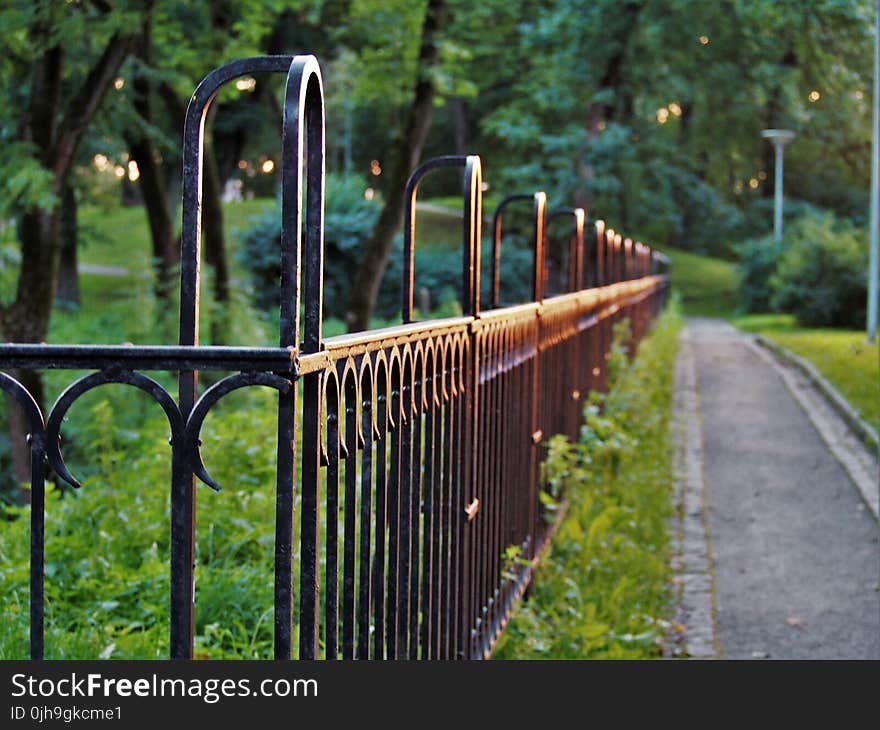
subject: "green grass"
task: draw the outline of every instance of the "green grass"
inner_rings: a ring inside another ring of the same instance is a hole
[[[419,199],[419,202],[423,202],[448,208],[457,211],[463,211],[463,198],[460,196],[439,196],[427,198],[423,200]],[[491,216],[494,212],[495,208],[502,198],[501,194],[493,193],[484,193],[482,197],[483,212],[485,216]]]
[[[602,413],[595,403],[588,407],[579,442],[573,445],[560,436],[551,440],[550,454],[544,468],[548,483],[570,500],[570,507],[552,543],[550,553],[536,571],[531,598],[516,611],[497,648],[497,659],[625,659],[656,658],[661,654],[671,612],[670,521],[673,508],[673,452],[670,428],[676,336],[682,321],[674,306],[664,314],[653,333],[643,341],[632,364],[626,364],[619,346],[611,360],[617,373]]]
[[[666,248],[662,250],[671,260],[670,279],[672,288],[681,297],[684,316],[729,317],[734,315],[738,305],[737,287],[739,280],[739,275],[734,264],[728,261],[672,248]]]
[[[798,327],[793,316],[782,314],[763,314],[736,317],[731,322],[745,331],[761,334],[812,363],[856,410],[862,418],[876,429],[880,431],[880,346],[867,344],[865,332],[829,329],[810,329]]]
[[[79,253],[80,262],[121,267],[138,272],[149,272],[151,246],[146,214],[142,206],[120,207],[111,208],[85,207],[79,211],[79,223],[81,230],[81,247]],[[226,233],[233,276],[242,275],[236,268],[233,254],[238,240],[237,232],[247,227],[249,218],[274,205],[274,199],[254,199],[245,201],[228,203],[223,206],[224,229]],[[180,218],[179,211],[174,218],[179,234]]]

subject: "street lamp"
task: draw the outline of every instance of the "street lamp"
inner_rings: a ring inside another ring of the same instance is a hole
[[[783,147],[795,137],[794,131],[779,129],[766,129],[761,131],[761,136],[773,144],[775,152],[775,188],[774,211],[774,239],[777,245],[781,244],[782,234],[782,215],[783,193],[782,179],[783,175]]]
[[[880,297],[880,158],[880,85],[880,0],[877,0],[875,12],[875,31],[873,95],[872,103],[873,109],[871,184],[870,193],[870,242],[867,320],[868,343],[873,343],[877,340],[878,324],[878,309]]]

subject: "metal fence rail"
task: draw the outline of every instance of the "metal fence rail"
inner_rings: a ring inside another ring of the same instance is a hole
[[[85,392],[108,383],[125,383],[147,392],[166,413],[171,433],[170,656],[191,658],[193,643],[196,478],[216,489],[199,451],[201,426],[212,407],[232,390],[259,385],[278,390],[274,629],[276,658],[449,659],[487,657],[525,587],[552,527],[541,506],[539,469],[545,437],[558,432],[576,438],[587,393],[604,388],[613,322],[629,317],[634,347],[661,306],[666,292],[665,258],[587,218],[581,209],[547,212],[545,194],[514,195],[502,201],[494,215],[490,309],[480,310],[480,265],[482,210],[480,157],[437,157],[415,170],[407,187],[401,326],[324,339],[322,335],[324,124],[322,80],[313,56],[276,56],[239,60],[212,72],[198,87],[189,106],[184,133],[184,188],[179,345],[163,347],[7,344],[0,347],[0,368],[13,370],[88,369],[96,371],[71,383],[45,417],[18,375],[0,374],[0,387],[22,406],[30,424],[31,484],[31,655],[43,658],[43,519],[47,464],[66,482],[79,486],[65,465],[60,446],[61,421],[69,408]],[[204,117],[222,85],[257,72],[287,73],[282,150],[281,322],[278,348],[210,347],[198,343],[199,232]],[[463,170],[462,317],[413,323],[415,200],[420,179],[443,166]],[[533,295],[530,303],[500,307],[500,265],[503,211],[517,201],[533,206]],[[562,273],[548,274],[547,221],[570,217],[574,222]],[[178,371],[178,399],[141,371]],[[233,372],[199,394],[197,373],[203,369]],[[509,565],[504,552],[518,547],[520,560]],[[544,296],[548,280],[563,291]],[[294,515],[294,489],[300,496],[300,510]]]

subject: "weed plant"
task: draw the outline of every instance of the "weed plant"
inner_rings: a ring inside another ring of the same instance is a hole
[[[552,438],[544,471],[545,480],[569,501],[569,508],[545,559],[537,569],[531,594],[515,614],[496,650],[497,659],[634,659],[660,656],[671,610],[670,523],[673,507],[673,469],[670,425],[677,332],[682,320],[675,304],[663,314],[652,333],[640,345],[634,361],[626,361],[626,328],[617,327],[611,357],[609,392],[606,397],[593,392],[586,407],[579,440],[573,444],[561,435]]]

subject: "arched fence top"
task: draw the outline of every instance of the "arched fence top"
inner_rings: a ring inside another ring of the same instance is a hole
[[[509,205],[516,202],[533,202],[533,234],[532,238],[533,254],[532,301],[539,301],[543,296],[545,242],[546,236],[547,197],[544,192],[539,191],[532,194],[513,194],[506,197],[499,202],[493,214],[492,280],[491,299],[491,306],[494,310],[500,306],[500,265],[503,213]]]
[[[564,208],[553,210],[548,217],[548,229],[553,221],[572,217],[574,224],[574,229],[569,241],[569,249],[567,255],[567,288],[569,292],[576,291],[582,287],[584,263],[586,255],[585,248],[584,228],[587,214],[583,208]]]
[[[478,155],[455,155],[438,157],[427,160],[414,169],[406,183],[404,196],[403,262],[402,301],[402,320],[405,325],[412,321],[415,267],[416,198],[419,185],[428,174],[442,168],[455,167],[464,168],[462,190],[463,208],[462,264],[461,304],[463,313],[473,316],[479,313],[480,283],[480,253],[482,210],[482,162]]]

